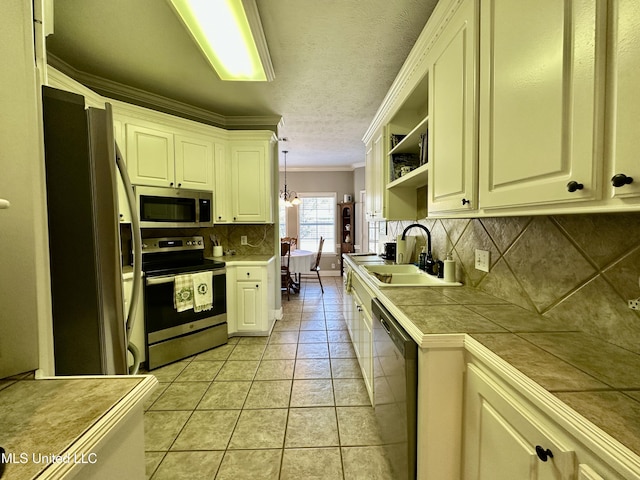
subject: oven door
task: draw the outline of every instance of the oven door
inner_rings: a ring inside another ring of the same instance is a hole
[[[227,342],[226,305],[226,278],[225,269],[212,270],[213,309],[196,313],[192,308],[178,313],[173,304],[175,275],[151,276],[146,278],[144,294],[147,361],[150,369],[181,359]]]

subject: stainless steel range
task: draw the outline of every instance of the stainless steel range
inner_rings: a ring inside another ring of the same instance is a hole
[[[144,292],[147,364],[150,370],[224,344],[228,342],[226,306],[226,271],[224,262],[204,258],[204,239],[200,236],[192,237],[172,237],[143,239],[142,252],[142,266],[145,276],[145,287]],[[210,271],[212,276],[213,307],[209,310],[197,312],[192,309],[178,312],[174,305],[174,283],[176,276]]]

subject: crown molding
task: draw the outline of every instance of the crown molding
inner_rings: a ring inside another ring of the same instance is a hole
[[[47,63],[57,70],[89,88],[104,96],[165,113],[223,128],[265,128],[274,131],[282,120],[280,115],[258,116],[226,116],[182,102],[175,100],[140,89],[84,72],[75,68],[48,52]]]

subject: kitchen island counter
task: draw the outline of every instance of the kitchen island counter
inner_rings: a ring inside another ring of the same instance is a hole
[[[0,445],[10,457],[12,463],[7,464],[3,478],[15,480],[37,478],[72,478],[82,471],[78,478],[144,478],[144,441],[142,419],[142,404],[157,383],[155,377],[149,375],[131,376],[59,377],[37,380],[30,374],[0,380]],[[116,475],[126,467],[126,476]]]

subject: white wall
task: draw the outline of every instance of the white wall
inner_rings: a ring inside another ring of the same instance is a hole
[[[38,334],[39,322],[44,328],[41,355],[50,359],[50,342],[46,337],[51,330],[51,323],[48,275],[48,254],[46,230],[44,179],[40,128],[41,118],[34,56],[31,0],[3,0],[0,21],[0,86],[0,172],[0,197],[11,201],[11,207],[0,212],[0,378],[38,368],[41,363],[38,354]]]

